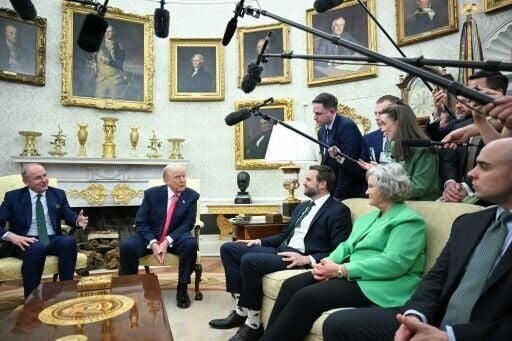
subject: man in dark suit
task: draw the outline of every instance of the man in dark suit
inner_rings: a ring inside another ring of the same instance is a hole
[[[426,32],[448,25],[449,23],[447,4],[446,0],[437,0],[433,5],[431,0],[416,0],[416,10],[407,17],[405,25],[405,32],[406,36],[409,36]]]
[[[314,119],[320,128],[318,132],[318,139],[332,147],[328,150],[321,146],[320,151],[322,157],[321,164],[330,166],[335,171],[336,177],[336,188],[332,195],[339,200],[343,200],[347,198],[360,197],[364,197],[364,189],[367,183],[360,176],[361,171],[359,166],[355,163],[349,160],[342,159],[338,160],[335,156],[334,148],[338,148],[342,153],[354,159],[359,159],[362,138],[361,134],[356,124],[351,120],[336,113],[338,102],[337,98],[333,95],[329,93],[321,93],[312,101],[313,105],[313,109]]]
[[[346,239],[351,231],[351,225],[350,210],[344,205],[334,200],[330,194],[334,190],[335,178],[334,172],[328,166],[311,166],[304,182],[304,194],[312,199],[299,205],[294,211],[289,223],[280,234],[254,240],[240,240],[236,242],[223,244],[221,248],[221,257],[226,275],[226,290],[236,298],[235,309],[227,318],[209,321],[211,326],[218,329],[227,329],[242,326],[231,340],[258,340],[263,332],[259,318],[263,294],[262,289],[262,277],[268,273],[293,268],[310,268],[331,252],[338,244]]]
[[[168,251],[179,256],[179,275],[176,298],[178,307],[187,309],[190,305],[190,299],[187,293],[187,289],[197,256],[197,240],[190,234],[196,220],[198,193],[191,189],[186,187],[186,167],[170,164],[163,169],[163,179],[166,185],[150,188],[145,191],[143,200],[136,216],[137,233],[122,241],[120,248],[120,264],[119,275],[138,274],[139,258],[152,253],[160,264],[164,264],[165,256]]]
[[[249,142],[245,147],[245,151],[244,158],[247,159],[264,159],[270,139],[272,131],[272,124],[268,121],[260,118],[260,133]]]
[[[17,27],[11,23],[4,26],[3,37],[0,37],[0,70],[3,70],[18,73],[33,75],[35,71],[35,57],[34,53],[30,53],[26,48],[20,39]]]
[[[199,54],[194,54],[191,60],[192,70],[184,77],[179,87],[179,92],[215,92],[215,79],[205,70],[204,65],[204,59],[203,55]]]
[[[361,309],[334,313],[324,322],[323,331],[325,340],[383,340],[392,339],[394,334],[397,341],[404,341],[412,338],[420,340],[508,340],[512,332],[512,247],[512,176],[512,138],[503,138],[492,142],[485,146],[478,157],[476,167],[469,172],[477,196],[481,199],[497,204],[498,206],[474,213],[462,215],[455,220],[449,240],[431,270],[425,275],[416,292],[403,308],[382,309],[377,308]]]
[[[53,255],[59,257],[59,274],[60,280],[72,280],[77,256],[77,248],[75,239],[70,236],[63,236],[61,229],[61,220],[65,220],[68,225],[85,229],[89,219],[83,215],[83,211],[77,214],[71,210],[64,191],[53,187],[49,187],[48,177],[45,168],[39,164],[26,164],[22,171],[22,178],[27,187],[6,192],[3,202],[0,207],[0,235],[4,242],[0,250],[0,257],[14,257],[22,259],[22,273],[25,297],[28,297],[39,284],[43,271],[46,255]],[[5,228],[8,222],[9,227]]]

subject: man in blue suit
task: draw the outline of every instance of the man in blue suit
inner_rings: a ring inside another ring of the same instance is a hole
[[[61,229],[61,220],[65,220],[68,225],[85,229],[89,219],[83,215],[83,211],[77,214],[71,210],[64,191],[50,186],[45,168],[39,164],[26,164],[23,168],[21,176],[26,187],[7,192],[0,208],[0,236],[5,241],[0,248],[0,257],[14,257],[22,259],[22,273],[25,297],[29,296],[40,283],[47,254],[59,257],[59,274],[60,280],[72,280],[77,256],[77,247],[75,239],[70,236],[63,236]],[[5,228],[8,222],[9,227]]]
[[[322,157],[321,164],[330,166],[335,171],[336,177],[336,188],[332,195],[338,200],[342,200],[355,197],[363,197],[366,181],[360,177],[361,171],[357,163],[344,159],[338,160],[330,155],[335,148],[339,148],[342,153],[356,160],[359,159],[362,136],[355,122],[350,119],[337,114],[338,99],[330,93],[321,93],[312,101],[313,107],[314,120],[320,127],[318,134],[318,139],[332,147],[328,149],[321,146],[320,151]]]
[[[334,200],[330,194],[334,189],[335,183],[335,175],[332,169],[324,165],[311,166],[304,182],[304,194],[312,199],[299,205],[294,211],[288,225],[279,234],[255,240],[240,240],[236,242],[222,244],[221,257],[226,275],[226,291],[230,292],[236,298],[235,309],[227,318],[209,321],[211,327],[218,329],[227,329],[242,326],[231,341],[252,340],[258,340],[263,333],[259,317],[263,295],[262,288],[262,279],[264,275],[272,272],[294,268],[310,268],[335,249],[337,245],[348,237],[352,226],[349,208]]]
[[[390,144],[384,136],[380,128],[381,124],[380,118],[382,111],[390,105],[395,104],[400,100],[398,97],[390,95],[384,95],[377,100],[374,111],[375,119],[378,128],[374,131],[364,135],[362,141],[360,159],[367,162],[372,161],[380,163],[385,162],[390,162],[390,155],[386,155],[386,143]],[[390,148],[389,153],[392,152]]]
[[[119,275],[138,274],[139,258],[152,253],[161,265],[163,265],[166,253],[170,252],[179,256],[179,275],[176,298],[178,307],[187,309],[190,305],[190,299],[187,293],[187,288],[196,260],[198,245],[191,232],[196,220],[198,193],[191,189],[186,187],[186,167],[179,165],[167,165],[163,171],[163,179],[166,185],[154,187],[145,191],[143,200],[136,216],[136,222],[137,232],[122,242],[120,246],[120,264]]]

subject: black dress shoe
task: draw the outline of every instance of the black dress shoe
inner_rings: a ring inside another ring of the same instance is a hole
[[[258,329],[254,329],[245,324],[244,324],[233,337],[228,340],[231,341],[258,341],[262,336],[264,332],[263,328],[261,325]]]
[[[177,306],[181,308],[188,308],[191,304],[191,303],[190,299],[186,290],[178,290],[176,294],[176,296]]]
[[[247,317],[241,316],[237,314],[235,310],[233,310],[228,317],[227,317],[223,319],[216,319],[209,321],[209,325],[214,328],[217,329],[228,329],[241,326],[244,324]]]

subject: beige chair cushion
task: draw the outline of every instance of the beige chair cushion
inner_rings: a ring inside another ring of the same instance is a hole
[[[22,260],[12,257],[9,257],[0,259],[0,282],[9,280],[13,280],[22,279],[21,270]],[[58,257],[54,256],[47,256],[46,259],[44,268],[43,275],[52,275],[58,273]],[[76,269],[86,268],[87,264],[87,256],[84,254],[79,252],[77,255]]]

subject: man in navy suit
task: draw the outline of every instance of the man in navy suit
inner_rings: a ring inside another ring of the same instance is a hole
[[[243,240],[223,244],[221,248],[221,257],[226,275],[226,291],[232,293],[236,300],[235,309],[227,318],[210,321],[210,326],[217,329],[227,329],[242,326],[231,340],[258,340],[263,333],[259,317],[263,295],[262,290],[262,279],[264,275],[273,272],[293,268],[310,268],[331,252],[337,245],[348,237],[351,231],[351,223],[350,210],[345,205],[334,200],[330,194],[334,190],[335,182],[335,173],[327,166],[311,166],[304,182],[304,194],[312,199],[299,205],[294,211],[288,225],[279,234],[255,240]]]
[[[329,315],[323,326],[323,336],[326,341],[337,340],[393,340],[399,341],[416,340],[509,340],[512,333],[512,237],[512,146],[512,138],[502,138],[489,143],[482,150],[477,159],[477,164],[468,174],[473,180],[473,184],[476,194],[479,198],[499,205],[479,212],[462,215],[454,221],[449,240],[432,268],[423,278],[416,292],[403,308],[369,308],[340,311]]]
[[[72,280],[77,256],[77,247],[75,239],[70,236],[63,236],[61,229],[61,220],[65,220],[68,225],[85,229],[89,219],[83,215],[83,211],[77,214],[71,210],[64,191],[53,187],[49,187],[47,172],[41,164],[26,164],[23,168],[21,176],[26,187],[7,192],[3,202],[0,207],[0,236],[5,241],[0,248],[0,257],[14,257],[22,259],[22,273],[25,297],[29,296],[40,283],[47,254],[59,257],[59,274],[60,280]],[[6,223],[10,225],[6,229]]]
[[[136,222],[137,232],[122,242],[120,246],[120,264],[119,275],[138,274],[139,258],[152,253],[161,265],[163,265],[166,253],[170,252],[179,256],[179,275],[176,298],[178,307],[187,309],[190,305],[190,299],[187,293],[187,288],[196,260],[198,245],[191,232],[196,220],[198,193],[191,189],[186,187],[186,167],[179,165],[167,165],[163,171],[163,179],[166,185],[159,186],[148,189],[144,192],[144,198],[136,216]]]
[[[336,147],[344,154],[356,160],[359,159],[362,136],[356,124],[351,120],[336,113],[338,102],[337,98],[333,95],[328,93],[321,93],[312,101],[313,107],[314,120],[320,127],[318,134],[318,139],[331,147],[329,150],[321,146],[320,151],[322,158],[321,164],[330,166],[335,171],[336,177],[336,188],[332,195],[338,200],[343,200],[347,198],[359,197],[363,197],[366,181],[360,177],[361,171],[359,165],[349,160],[341,159],[339,162],[336,157],[332,157],[333,151]]]
[[[390,95],[384,95],[377,100],[374,111],[375,119],[378,128],[374,131],[364,135],[362,141],[360,159],[367,162],[372,161],[380,163],[381,162],[389,162],[389,157],[382,153],[385,149],[385,145],[387,140],[380,129],[381,125],[380,117],[383,110],[392,104],[396,104],[400,100],[398,97]]]

